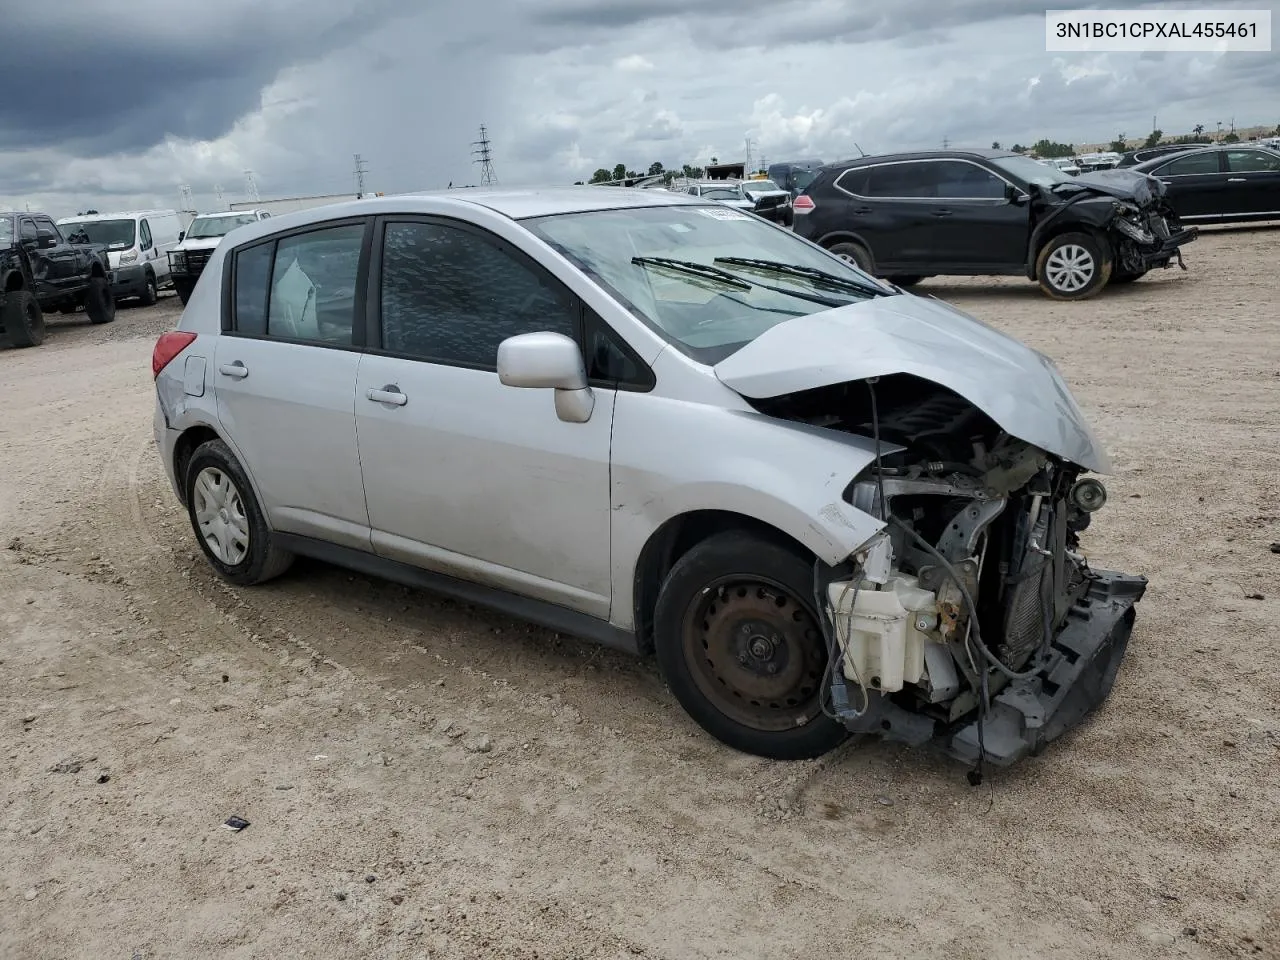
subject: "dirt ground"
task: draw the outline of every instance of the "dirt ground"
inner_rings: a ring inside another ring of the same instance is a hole
[[[869,956],[966,960],[1280,956],[1280,644],[1280,557],[1268,548],[1280,538],[1280,230],[1242,229],[1208,233],[1187,250],[1188,272],[1165,271],[1082,304],[1054,304],[1023,280],[930,281],[922,285],[1055,357],[1117,461],[1110,502],[1085,536],[1093,562],[1151,577],[1126,665],[1108,705],[1043,755],[970,788],[963,767],[922,751],[884,744],[846,748],[820,761],[789,765],[738,755],[703,735],[666,692],[652,663],[605,651],[502,617],[311,562],[264,588],[233,590],[213,578],[163,477],[151,437],[153,338],[176,322],[176,301],[121,311],[106,328],[57,317],[42,348],[0,351],[0,954],[3,960],[202,958],[752,958]],[[233,814],[252,824],[237,834],[220,827]]]

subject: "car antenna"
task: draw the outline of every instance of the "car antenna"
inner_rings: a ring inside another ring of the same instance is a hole
[[[854,141],[854,145],[859,151],[860,157],[865,157],[867,155],[858,144]]]

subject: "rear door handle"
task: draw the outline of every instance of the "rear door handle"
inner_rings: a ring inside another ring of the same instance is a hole
[[[367,397],[371,401],[401,406],[407,404],[407,397],[395,384],[389,384],[380,389],[371,389],[367,390]]]
[[[866,215],[872,212],[871,208],[864,206],[853,208],[852,212],[856,215]]]
[[[219,372],[223,375],[239,379],[244,379],[249,375],[249,371],[242,361],[237,360],[231,363],[219,365]]]
[[[1247,178],[1240,177],[1242,178],[1228,178],[1227,181],[1228,183],[1247,182]]]
[[[946,217],[952,215],[952,211],[946,208],[939,208],[932,211],[933,216],[938,217]]]

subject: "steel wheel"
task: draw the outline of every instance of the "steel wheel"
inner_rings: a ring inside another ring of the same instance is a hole
[[[202,469],[197,476],[192,489],[193,507],[199,533],[213,554],[227,566],[234,567],[244,560],[250,549],[249,521],[239,491],[228,475],[218,468],[210,466]]]
[[[787,731],[802,726],[821,713],[820,686],[827,656],[820,629],[809,612],[787,589],[772,581],[755,577],[732,576],[713,581],[692,601],[684,619],[683,648],[691,676],[701,693],[727,717],[752,729],[762,731]]]
[[[1097,267],[1094,255],[1084,247],[1078,244],[1064,244],[1051,251],[1045,263],[1045,273],[1050,283],[1057,289],[1064,293],[1076,293],[1088,287],[1095,275]]]

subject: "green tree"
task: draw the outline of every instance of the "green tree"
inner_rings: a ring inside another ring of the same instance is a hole
[[[1073,144],[1065,144],[1052,141],[1045,137],[1034,144],[1030,149],[1040,157],[1045,158],[1070,157],[1074,152]]]
[[[1011,148],[1011,151],[1019,154],[1023,154],[1027,152],[1028,148],[1020,144],[1015,143]]]
[[[593,184],[605,182],[613,178],[611,171],[605,168],[599,168],[592,175],[589,182]]]
[[[1003,149],[999,141],[993,141],[991,147],[992,150],[1001,150]]]
[[[1150,133],[1145,140],[1143,145],[1148,148],[1157,146],[1160,142],[1163,136],[1163,132],[1157,128]]]
[[[1120,133],[1109,145],[1110,151],[1120,153],[1125,152],[1128,148],[1127,143],[1127,139],[1124,133]]]
[[[624,179],[627,175],[626,165],[622,163],[617,163],[613,169],[611,179],[616,180]]]
[[[1203,124],[1196,124],[1193,128],[1194,135],[1198,139],[1203,135],[1205,128]]]
[[[1234,132],[1229,132],[1221,138],[1221,142],[1232,143],[1240,141],[1240,137]]]
[[[664,174],[665,170],[664,165],[660,162],[655,161],[648,167],[648,174],[652,176]]]

